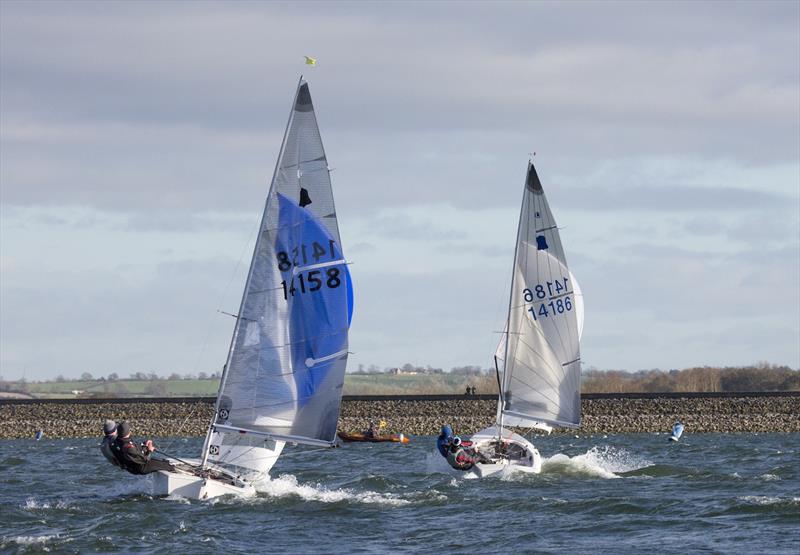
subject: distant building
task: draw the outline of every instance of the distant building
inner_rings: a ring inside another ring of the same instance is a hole
[[[388,371],[389,374],[398,375],[418,375],[422,373],[415,369],[412,370],[399,368],[393,368]]]

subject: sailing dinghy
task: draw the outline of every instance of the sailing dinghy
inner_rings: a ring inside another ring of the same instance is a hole
[[[201,459],[177,466],[176,472],[158,471],[155,478],[155,494],[204,499],[227,494],[254,495],[254,483],[266,477],[287,443],[327,447],[334,446],[348,351],[348,331],[354,305],[351,281],[342,250],[328,167],[307,82],[300,77],[265,207],[215,406],[215,413],[207,432]]]
[[[583,321],[583,296],[574,277],[569,271],[558,230],[535,168],[529,160],[518,231],[507,321],[495,358],[500,393],[495,424],[472,436],[473,448],[489,460],[475,464],[471,470],[481,478],[509,471],[541,472],[542,460],[540,454],[530,441],[506,428],[512,426],[550,431],[553,426],[576,427],[580,426],[580,359],[579,344]]]

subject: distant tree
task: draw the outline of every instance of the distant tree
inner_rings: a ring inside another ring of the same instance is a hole
[[[64,378],[63,374],[58,374],[60,375],[56,376],[55,381],[59,383],[62,383],[66,381],[65,376]]]
[[[91,373],[87,372],[83,372],[81,375],[81,380],[84,381],[91,381],[93,380],[93,376]]]
[[[180,374],[174,372],[170,374],[168,379],[171,380],[180,380],[181,378]]]
[[[716,368],[706,367],[696,367],[679,371],[675,379],[676,383],[675,391],[690,392],[713,392],[720,391],[721,387],[720,378],[720,370]]]
[[[200,371],[197,375],[199,380],[204,380],[208,379],[208,376],[206,372]]]
[[[670,375],[664,372],[658,370],[654,370],[649,373],[643,384],[644,391],[653,392],[669,392],[674,390],[673,383]]]
[[[210,379],[217,379],[215,380],[221,379],[222,375],[223,374],[219,371],[212,373],[209,378]]]
[[[457,367],[453,367],[450,372],[455,375],[472,376],[479,376],[483,374],[482,370],[480,366],[476,366],[468,365],[469,366]]]
[[[151,373],[147,374],[147,379],[151,381],[159,380],[160,378],[160,376],[154,372],[149,372]]]
[[[115,381],[119,379],[119,375],[115,372],[113,372],[109,374],[107,378],[110,381]]]

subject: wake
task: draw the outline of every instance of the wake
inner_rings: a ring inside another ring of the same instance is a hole
[[[287,473],[274,478],[269,478],[254,484],[258,493],[269,498],[286,498],[297,497],[306,501],[313,501],[325,503],[335,503],[346,502],[368,504],[375,504],[391,506],[406,506],[412,502],[402,498],[395,494],[370,491],[355,491],[347,488],[335,489],[330,489],[320,484],[313,485],[300,484],[295,476]]]
[[[623,449],[607,446],[601,447],[595,446],[583,454],[571,457],[564,454],[556,454],[543,460],[542,474],[549,475],[558,475],[584,477],[597,477],[605,479],[621,478],[620,474],[626,473],[651,466],[653,463],[642,457],[633,454]]]

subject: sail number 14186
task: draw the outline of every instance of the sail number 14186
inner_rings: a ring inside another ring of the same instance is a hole
[[[573,292],[569,290],[567,277],[564,277],[553,281],[548,281],[543,284],[538,284],[532,288],[525,288],[522,292],[525,303],[534,303],[526,309],[536,321],[541,317],[548,317],[573,310],[573,303],[569,295]]]

